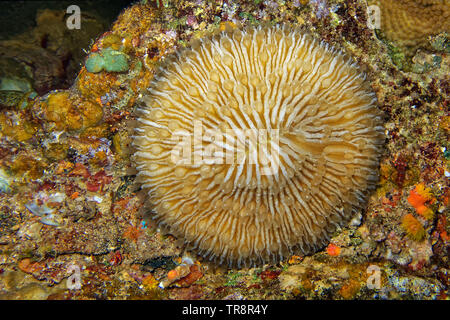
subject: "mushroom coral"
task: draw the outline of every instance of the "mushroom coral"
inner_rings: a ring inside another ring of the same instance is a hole
[[[210,35],[195,42],[165,59],[142,100],[134,142],[136,149],[134,156],[140,182],[147,191],[155,219],[172,234],[182,238],[206,258],[238,266],[277,261],[296,252],[311,253],[324,245],[338,226],[348,222],[354,213],[360,210],[377,181],[379,160],[384,139],[381,115],[376,106],[376,99],[363,74],[349,58],[292,26],[283,26],[237,28]]]

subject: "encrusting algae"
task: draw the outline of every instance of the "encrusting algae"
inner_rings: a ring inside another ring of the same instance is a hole
[[[310,253],[325,244],[330,234],[364,205],[367,195],[377,180],[378,162],[384,137],[380,114],[375,105],[376,100],[365,82],[364,76],[346,56],[290,26],[275,26],[229,30],[194,42],[191,49],[182,50],[167,59],[151,86],[141,109],[135,144],[138,150],[135,155],[140,180],[148,192],[158,220],[174,234],[184,239],[204,255],[231,264],[244,265],[282,259],[299,249],[303,253]],[[264,132],[264,139],[260,140],[259,132]],[[181,157],[175,160],[174,153]]]

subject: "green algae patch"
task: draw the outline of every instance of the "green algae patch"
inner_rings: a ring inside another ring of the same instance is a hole
[[[90,72],[92,73],[96,73],[101,72],[104,68],[104,60],[102,56],[100,54],[96,53],[92,53],[87,60],[85,64],[86,69]]]
[[[92,73],[98,73],[104,70],[108,72],[124,72],[128,70],[129,66],[128,62],[127,55],[119,51],[114,50],[110,48],[106,48],[106,49],[98,53],[91,53],[85,64],[86,70]]]

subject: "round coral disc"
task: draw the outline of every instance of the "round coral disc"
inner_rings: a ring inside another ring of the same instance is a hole
[[[139,122],[134,143],[137,149],[135,159],[139,177],[148,193],[157,220],[174,235],[182,238],[206,257],[238,266],[279,260],[295,252],[310,253],[324,245],[337,226],[346,222],[360,209],[377,180],[377,171],[384,135],[375,97],[362,74],[348,58],[297,29],[285,26],[236,29],[205,38],[166,59],[153,81],[139,111]]]

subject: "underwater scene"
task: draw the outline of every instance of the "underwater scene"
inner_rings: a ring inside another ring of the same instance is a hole
[[[100,1],[3,1],[0,20],[0,300],[445,300],[449,300],[450,252],[450,141],[450,0],[168,0]],[[265,314],[264,306],[255,304],[237,314]],[[184,315],[215,315],[188,305]]]

